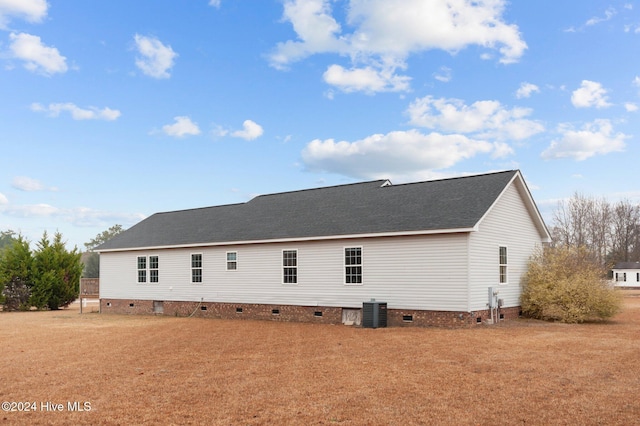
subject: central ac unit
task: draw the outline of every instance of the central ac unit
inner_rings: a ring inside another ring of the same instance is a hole
[[[386,303],[373,300],[369,302],[363,302],[363,307],[362,328],[370,328],[387,327],[387,303]]]

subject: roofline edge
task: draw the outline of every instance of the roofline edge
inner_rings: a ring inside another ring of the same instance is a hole
[[[195,243],[172,245],[135,247],[97,250],[95,252],[102,253],[152,250],[165,249],[175,249],[201,247],[212,247],[240,245],[298,242],[335,240],[365,238],[392,237],[426,235],[448,234],[457,233],[468,233],[478,231],[476,226],[471,228],[459,228],[428,230],[412,231],[385,232],[379,233],[353,234],[321,236],[299,237],[257,240],[216,242],[206,243]]]

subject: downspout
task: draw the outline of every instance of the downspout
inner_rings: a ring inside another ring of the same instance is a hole
[[[467,233],[467,254],[466,252],[467,263],[466,267],[467,269],[466,273],[467,277],[467,313],[469,313],[469,321],[472,322],[471,313],[471,254],[470,256],[471,250],[471,242],[472,232]]]

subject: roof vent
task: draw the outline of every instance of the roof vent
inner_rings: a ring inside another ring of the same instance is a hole
[[[383,184],[382,183],[381,187],[392,186],[392,185],[391,181],[387,179],[388,180],[385,180]]]

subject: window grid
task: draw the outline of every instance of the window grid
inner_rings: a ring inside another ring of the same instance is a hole
[[[147,273],[146,269],[147,261],[146,257],[142,256],[138,256],[137,259],[138,279],[138,283],[146,283]]]
[[[191,283],[202,283],[202,254],[191,254]]]
[[[508,270],[507,247],[501,246],[499,248],[499,283],[504,284],[508,283]]]
[[[237,252],[227,252],[226,255],[227,265],[227,269],[228,271],[232,271],[237,270]]]
[[[153,283],[158,283],[159,281],[159,260],[158,256],[150,256],[149,259],[149,281]]]
[[[283,250],[283,283],[288,284],[297,284],[297,250]]]
[[[354,247],[352,248],[345,248],[345,284],[362,284],[362,247]]]

